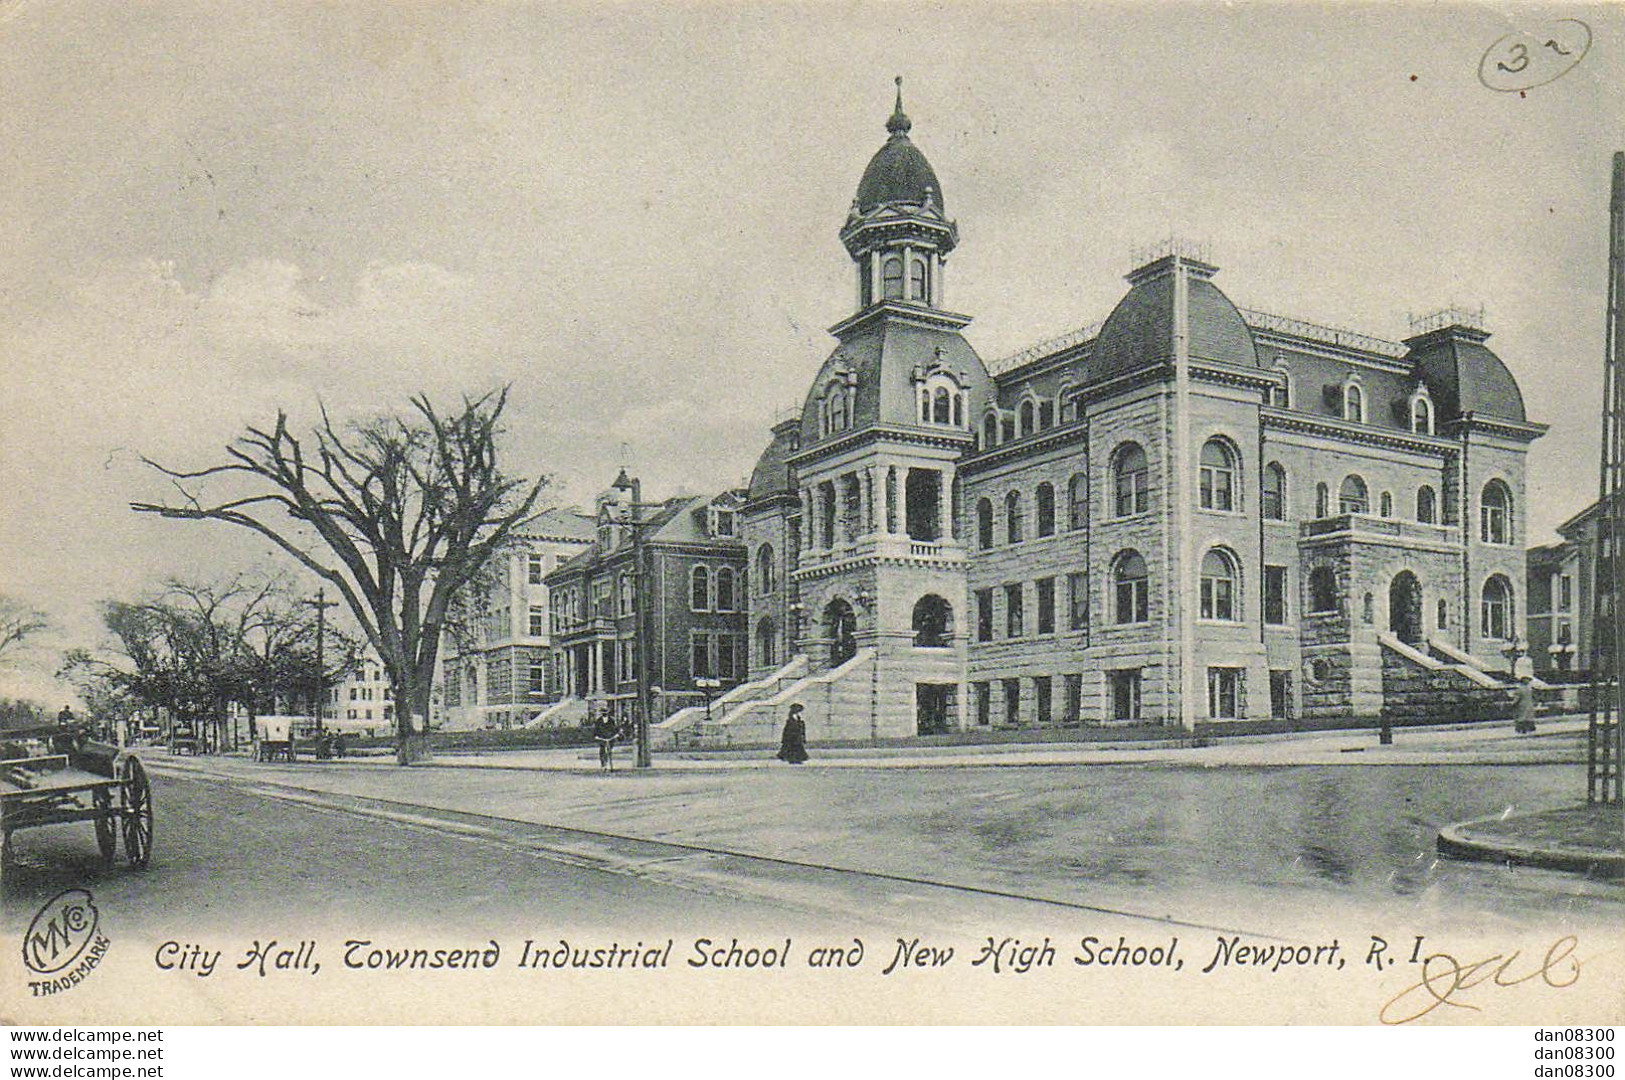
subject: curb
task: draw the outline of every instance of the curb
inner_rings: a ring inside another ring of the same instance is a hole
[[[1575,847],[1540,848],[1515,842],[1473,839],[1466,833],[1474,828],[1503,822],[1500,817],[1489,817],[1448,826],[1439,830],[1436,847],[1439,854],[1462,860],[1495,862],[1507,865],[1549,869],[1609,878],[1625,878],[1625,853]]]

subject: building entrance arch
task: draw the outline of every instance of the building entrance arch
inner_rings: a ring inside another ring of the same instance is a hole
[[[1410,570],[1403,570],[1392,579],[1389,591],[1389,630],[1404,643],[1414,645],[1423,641],[1423,620],[1422,589],[1416,576]]]
[[[824,612],[824,628],[830,651],[829,666],[836,667],[851,659],[856,653],[856,618],[851,606],[843,599],[837,598],[827,605]]]

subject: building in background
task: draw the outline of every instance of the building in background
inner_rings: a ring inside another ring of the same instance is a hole
[[[1552,682],[1580,682],[1589,678],[1593,633],[1593,589],[1599,580],[1606,584],[1609,575],[1596,578],[1596,557],[1602,548],[1600,502],[1591,505],[1557,527],[1561,542],[1529,548],[1527,559],[1527,641],[1535,676]]]
[[[1481,314],[1450,310],[1417,322],[1403,343],[1237,307],[1214,282],[1219,270],[1192,246],[1171,241],[1136,258],[1125,295],[1105,320],[988,366],[961,333],[971,319],[945,307],[945,266],[960,237],[934,170],[916,146],[899,96],[885,143],[867,165],[839,237],[854,265],[854,312],[830,329],[837,344],[815,373],[798,419],[778,424],[752,478],[741,526],[750,561],[751,682],[724,696],[718,716],[689,711],[661,731],[713,744],[770,742],[791,704],[803,704],[811,738],[889,738],[973,728],[1152,722],[1198,731],[1208,725],[1305,726],[1474,715],[1503,709],[1525,578],[1526,449],[1546,428],[1527,419],[1518,383],[1488,345]]]
[[[553,627],[546,578],[557,566],[589,547],[594,536],[595,518],[574,509],[548,509],[531,518],[513,532],[510,542],[494,557],[489,587],[482,603],[467,606],[475,615],[475,624],[447,634],[442,650],[440,701],[445,727],[454,729],[503,728],[525,725],[563,693],[562,685],[551,679],[548,657]]]
[[[652,721],[740,682],[748,662],[745,622],[748,576],[739,522],[746,492],[734,489],[712,497],[680,496],[656,503],[643,503],[640,483],[623,471],[597,501],[594,538],[591,545],[545,578],[552,595],[552,679],[561,689],[561,703],[545,713],[541,722],[551,727],[581,722],[591,707],[606,708],[630,722],[636,718],[641,680],[646,680]]]

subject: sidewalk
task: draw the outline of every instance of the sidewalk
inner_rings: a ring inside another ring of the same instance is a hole
[[[893,769],[1154,764],[1198,766],[1249,766],[1322,765],[1345,766],[1449,764],[1466,765],[1574,764],[1583,760],[1586,719],[1581,716],[1543,719],[1534,735],[1514,735],[1510,723],[1397,728],[1393,745],[1380,746],[1375,730],[1348,730],[1226,737],[1201,747],[1155,741],[836,748],[811,747],[812,759],[796,769]],[[424,767],[579,772],[597,772],[596,750],[568,749],[441,754]],[[655,754],[654,767],[661,771],[699,771],[792,768],[777,761],[769,748],[747,750],[665,751]],[[632,768],[634,749],[629,746],[617,749],[617,768]]]
[[[1625,812],[1618,806],[1592,804],[1535,813],[1502,815],[1449,826],[1440,831],[1437,848],[1441,854],[1457,858],[1569,871],[1604,877],[1625,877]]]

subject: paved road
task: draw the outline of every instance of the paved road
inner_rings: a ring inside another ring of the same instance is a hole
[[[385,765],[339,764],[323,767],[209,762],[245,782],[306,785],[337,793],[824,866],[957,885],[1209,925],[1235,925],[1241,912],[1279,929],[1333,918],[1424,919],[1434,928],[1548,925],[1571,920],[1618,921],[1625,885],[1564,874],[1440,860],[1433,850],[1442,825],[1495,813],[1565,804],[1575,799],[1576,771],[1570,766],[1429,765],[1248,767],[1086,766],[1007,768],[682,771],[604,775],[467,769],[399,770]]]

